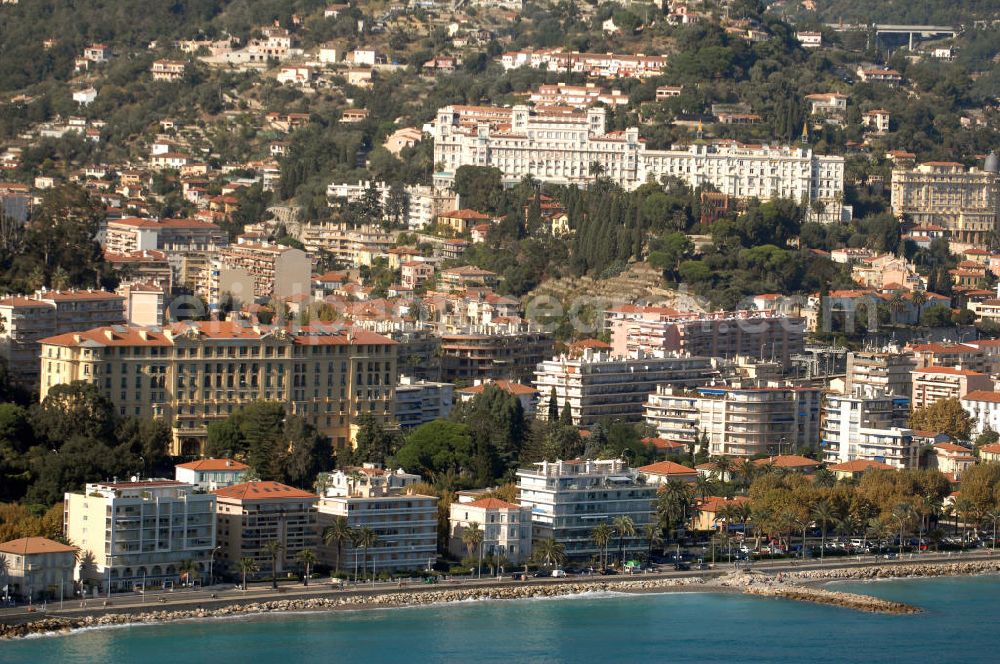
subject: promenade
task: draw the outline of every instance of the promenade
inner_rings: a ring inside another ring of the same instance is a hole
[[[106,598],[91,598],[82,603],[79,598],[29,607],[22,606],[0,610],[0,625],[17,625],[49,618],[58,618],[74,620],[111,614],[142,614],[152,612],[213,611],[221,608],[281,601],[291,602],[335,598],[345,607],[371,605],[382,595],[396,595],[402,591],[411,596],[461,590],[546,587],[576,586],[582,584],[611,584],[639,580],[653,582],[649,588],[636,587],[633,591],[702,591],[715,580],[738,569],[746,569],[745,561],[735,565],[719,560],[710,570],[652,572],[633,575],[579,575],[563,578],[531,578],[526,581],[515,581],[509,578],[451,579],[434,584],[425,584],[419,579],[385,582],[346,584],[342,591],[339,582],[314,579],[309,586],[286,582],[274,590],[270,583],[252,584],[244,591],[227,584],[197,589],[179,589],[172,592],[148,592],[145,596],[136,594],[119,594]],[[781,573],[797,577],[800,582],[826,582],[837,576],[850,577],[849,571],[870,568],[899,570],[899,576],[907,576],[905,568],[916,566],[997,561],[1000,565],[1000,557],[992,549],[965,552],[905,554],[898,559],[870,556],[845,556],[799,561],[786,560],[756,561],[752,564],[753,571],[775,576]]]

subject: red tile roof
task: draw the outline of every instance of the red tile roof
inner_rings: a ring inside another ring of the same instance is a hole
[[[641,439],[641,442],[647,445],[651,445],[657,449],[662,450],[672,450],[680,448],[685,448],[686,446],[682,443],[674,441],[669,441],[661,438],[651,437]]]
[[[440,214],[439,217],[444,218],[453,218],[466,220],[470,219],[475,220],[488,220],[490,219],[489,215],[470,209],[460,209]]]
[[[709,496],[697,502],[697,508],[701,511],[705,512],[718,513],[724,507],[730,505],[738,505],[749,501],[749,497],[745,496],[735,496],[730,499],[720,496]]]
[[[915,374],[942,374],[949,375],[972,376],[986,376],[983,373],[964,369],[957,369],[953,367],[933,366],[920,369],[916,369],[912,372]]]
[[[791,468],[814,467],[820,465],[820,462],[800,455],[780,455],[771,457],[759,459],[753,462],[756,465],[761,466],[769,463],[779,468]]]
[[[212,458],[198,460],[180,464],[177,464],[176,468],[204,471],[213,471],[230,470],[239,471],[248,469],[249,466],[238,461],[227,459],[216,459]]]
[[[1000,392],[980,390],[967,393],[961,400],[964,401],[979,401],[996,403],[1000,403]]]
[[[480,394],[485,390],[486,386],[491,384],[508,393],[515,396],[536,394],[539,391],[529,386],[513,381],[502,379],[495,380],[466,388],[459,389],[459,392],[466,394]]]
[[[671,461],[662,461],[656,463],[644,466],[638,468],[639,471],[647,474],[667,476],[698,476],[696,470]]]
[[[235,485],[215,490],[211,492],[220,498],[234,499],[243,502],[295,499],[309,499],[318,500],[318,496],[313,493],[291,487],[287,485],[272,481],[255,481]]]
[[[520,509],[519,505],[511,503],[495,498],[489,497],[491,498],[483,498],[467,504],[467,506],[485,509]]]
[[[865,472],[869,470],[895,470],[895,468],[887,464],[875,461],[865,460],[854,460],[830,466],[827,469],[833,472],[843,472],[858,473]]]
[[[0,552],[21,555],[30,555],[56,553],[65,553],[79,551],[78,547],[68,545],[42,537],[25,537],[0,543]]]

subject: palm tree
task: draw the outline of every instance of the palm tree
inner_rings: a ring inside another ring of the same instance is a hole
[[[749,521],[752,521],[755,535],[755,549],[759,548],[761,535],[770,522],[773,516],[771,510],[763,507],[751,508]]]
[[[904,293],[901,289],[898,289],[893,291],[888,303],[890,310],[893,315],[893,323],[898,323],[898,315],[904,305],[906,299]]]
[[[330,546],[335,546],[336,550],[336,555],[335,570],[338,574],[341,570],[340,566],[341,560],[342,547],[345,542],[351,541],[352,531],[346,516],[336,516],[330,525],[324,528],[322,535],[322,540],[325,545]]]
[[[910,295],[910,301],[917,309],[917,321],[919,322],[922,312],[922,307],[927,301],[927,296],[925,292],[921,290],[913,290]]]
[[[625,548],[624,541],[626,537],[633,537],[636,533],[635,525],[632,519],[626,515],[620,515],[614,519],[612,525],[619,539],[620,559],[621,566],[624,566],[625,558]]]
[[[284,548],[284,544],[279,540],[271,540],[264,544],[263,549],[271,559],[271,577],[272,589],[277,589],[276,576],[279,556]]]
[[[878,550],[881,550],[881,544],[888,536],[890,532],[887,524],[881,518],[873,518],[869,520],[866,534],[873,539],[878,542]]]
[[[713,461],[715,468],[714,473],[721,482],[726,483],[732,481],[732,475],[736,464],[734,460],[726,456],[718,456]]]
[[[694,483],[694,494],[703,500],[710,496],[714,495],[717,487],[715,480],[711,477],[699,474]]]
[[[813,484],[818,487],[827,488],[833,487],[836,483],[836,477],[834,473],[825,468],[820,468],[815,472]]]
[[[821,530],[821,561],[825,556],[825,539],[828,525],[836,520],[837,516],[832,506],[826,501],[821,501],[814,506],[812,510],[812,516],[820,524]]]
[[[242,589],[245,591],[247,587],[247,574],[251,575],[255,574],[259,571],[259,567],[254,559],[249,557],[245,557],[240,559],[237,565],[242,574]]]
[[[363,570],[367,570],[367,557],[369,549],[379,541],[379,537],[371,528],[366,526],[355,531],[355,535],[353,539],[354,546],[362,548],[363,552]]]
[[[592,529],[590,538],[601,551],[601,567],[603,571],[606,568],[607,550],[609,544],[614,535],[614,530],[609,524],[602,522]]]
[[[849,513],[835,522],[834,527],[835,532],[840,536],[849,537],[857,533],[859,529],[860,525],[856,517],[850,514]]]
[[[193,561],[189,559],[184,559],[178,566],[178,573],[180,578],[183,579],[183,585],[190,585],[191,581],[191,576],[197,571],[197,567]]]
[[[734,464],[734,473],[739,478],[739,482],[744,490],[748,489],[754,478],[758,473],[758,467],[752,462],[748,458]]]
[[[308,586],[311,570],[317,559],[315,552],[311,549],[302,549],[296,556],[296,559],[303,564],[305,568],[304,572],[304,586]]]
[[[643,533],[647,543],[647,562],[651,559],[652,551],[655,545],[663,543],[662,530],[663,530],[661,524],[654,522],[650,522],[645,525],[643,529]]]
[[[7,557],[3,556],[0,556],[0,575],[2,575],[3,583],[4,588],[8,585],[8,579],[10,568],[10,564]]]
[[[656,504],[657,518],[665,523],[676,531],[677,527],[685,522],[691,501],[690,485],[677,480],[669,480],[659,491]]]
[[[962,538],[963,544],[967,541],[968,523],[974,519],[974,514],[976,510],[975,504],[970,499],[960,496],[954,501],[954,507],[956,519],[956,529],[960,517],[962,524]]]
[[[914,507],[909,503],[903,502],[896,505],[891,514],[892,518],[896,519],[899,524],[899,555],[902,556],[904,527],[909,524],[915,512]]]
[[[463,529],[461,536],[461,540],[466,547],[470,558],[474,556],[476,551],[481,545],[484,539],[484,533],[480,529],[480,524],[474,521],[469,523],[467,527]]]
[[[544,563],[546,567],[550,567],[554,565],[560,565],[566,560],[565,549],[565,545],[550,538],[545,538],[538,541],[535,551],[536,557]]]

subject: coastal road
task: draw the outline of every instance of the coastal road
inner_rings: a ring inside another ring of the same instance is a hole
[[[124,593],[112,596],[110,602],[104,598],[89,599],[84,602],[77,598],[64,601],[61,609],[58,601],[31,607],[22,606],[0,609],[0,623],[17,624],[45,617],[79,617],[90,614],[117,613],[218,607],[234,604],[334,596],[347,598],[404,591],[417,593],[467,587],[500,587],[514,585],[547,585],[571,583],[594,576],[576,576],[565,578],[532,578],[525,582],[493,578],[449,580],[434,584],[423,584],[418,580],[400,585],[399,581],[370,583],[348,584],[341,590],[339,584],[316,580],[308,587],[297,584],[280,584],[277,592],[267,584],[252,585],[245,591],[235,589],[231,583],[199,589],[178,589],[173,592],[148,592],[146,596]],[[899,559],[887,559],[874,556],[832,556],[828,559],[754,561],[752,569],[770,573],[831,569],[845,569],[892,565],[904,566],[918,564],[988,560],[996,555],[991,549],[964,552],[907,554]],[[732,570],[734,566],[723,560],[717,560],[714,568],[707,570],[675,571],[671,570],[640,574],[633,576],[652,579],[659,578],[708,577],[720,576]],[[625,580],[625,575],[599,577],[609,582]]]

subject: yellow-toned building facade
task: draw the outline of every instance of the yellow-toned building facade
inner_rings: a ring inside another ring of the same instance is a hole
[[[365,330],[332,325],[294,328],[259,326],[243,322],[206,321],[178,323],[161,329],[113,326],[60,335],[41,340],[41,400],[54,386],[83,380],[97,386],[123,416],[166,419],[173,428],[173,455],[203,455],[208,423],[224,419],[242,407],[259,400],[285,403],[288,414],[301,416],[332,440],[336,450],[353,442],[359,416],[370,413],[383,425],[394,426],[392,411],[396,384],[396,349],[393,340]]]

